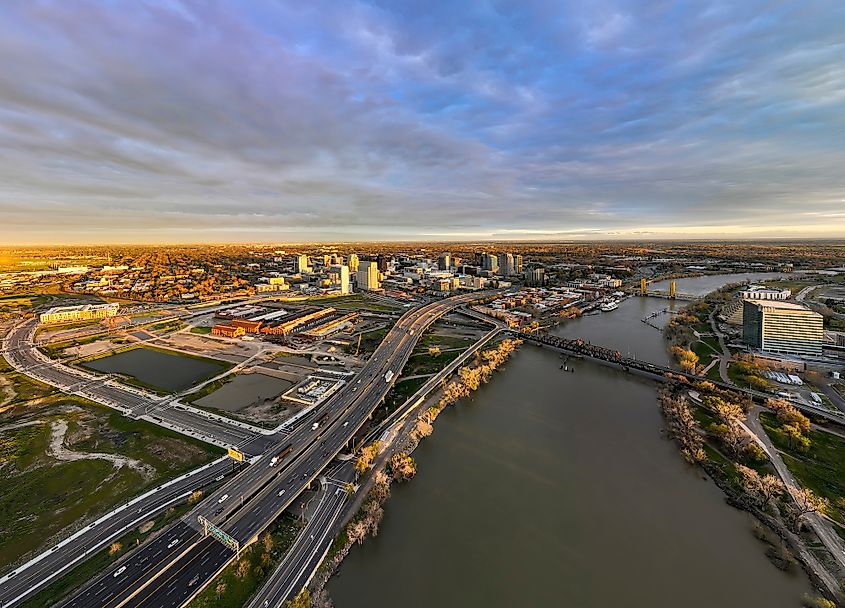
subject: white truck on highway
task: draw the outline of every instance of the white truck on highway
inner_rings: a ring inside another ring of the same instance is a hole
[[[394,375],[394,372],[391,370],[389,370],[385,373],[384,378],[386,382],[390,382]]]

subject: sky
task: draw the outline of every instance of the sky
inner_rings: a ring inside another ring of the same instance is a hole
[[[0,11],[0,244],[230,242],[293,242],[353,240],[528,240],[700,238],[845,238],[845,3],[840,0],[444,1],[153,1],[3,0]]]

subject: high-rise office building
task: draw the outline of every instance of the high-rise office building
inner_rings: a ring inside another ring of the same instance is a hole
[[[522,274],[523,270],[523,256],[517,253],[514,257],[513,272],[516,274]]]
[[[381,288],[380,279],[380,273],[378,267],[377,262],[368,261],[359,263],[359,270],[356,275],[357,285],[360,290],[373,290]]]
[[[446,253],[441,255],[438,259],[438,270],[449,270],[451,263],[450,254]]]
[[[531,270],[529,277],[529,284],[536,286],[543,286],[545,283],[545,269],[541,267]]]
[[[357,254],[350,254],[348,257],[348,265],[350,272],[358,272],[359,268],[359,259]]]
[[[482,270],[488,270],[492,272],[497,272],[499,268],[498,259],[496,255],[484,253],[482,256]]]
[[[743,339],[749,346],[765,351],[803,356],[821,356],[824,333],[823,324],[823,316],[799,304],[790,302],[746,299],[743,303],[742,321],[743,325]]]
[[[385,273],[388,271],[388,267],[390,259],[389,257],[381,254],[379,254],[376,259],[377,267],[378,271]]]
[[[351,292],[350,279],[350,270],[348,266],[344,265],[333,265],[329,273],[329,277],[331,284],[337,287],[341,294],[348,294]]]
[[[310,272],[309,261],[307,255],[300,254],[294,257],[294,272],[299,273],[305,273]]]
[[[499,267],[500,273],[504,276],[509,276],[514,273],[514,259],[512,253],[504,253],[499,255]]]

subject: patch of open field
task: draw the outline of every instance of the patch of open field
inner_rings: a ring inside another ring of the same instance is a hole
[[[0,414],[0,570],[6,570],[32,552],[48,547],[63,530],[77,527],[167,479],[171,478],[211,460],[222,452],[216,448],[146,422],[126,419],[117,412],[72,396],[67,396],[12,372],[5,371],[0,376],[16,393]]]

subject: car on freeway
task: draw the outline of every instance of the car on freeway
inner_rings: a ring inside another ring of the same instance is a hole
[[[229,495],[228,494],[224,494],[218,501],[218,504],[221,504],[228,499]]]
[[[167,548],[170,549],[176,546],[180,541],[178,538],[174,538],[167,546]]]
[[[121,566],[118,570],[117,569],[113,575],[113,577],[117,578],[119,576],[124,572],[126,571],[127,567],[125,566]]]
[[[279,497],[283,496],[285,493],[285,489],[282,489],[278,494]]]

